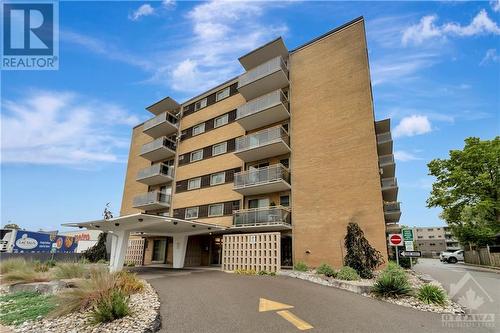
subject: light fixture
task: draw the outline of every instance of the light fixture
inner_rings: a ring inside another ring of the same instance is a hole
[[[211,230],[211,227],[208,227],[208,230]]]
[[[138,218],[138,222],[143,222],[143,219],[142,218]]]
[[[305,252],[306,254],[310,254],[312,252],[310,250],[306,250]]]
[[[119,227],[117,226],[121,225],[119,223],[115,223],[115,226]]]
[[[84,227],[82,226],[78,226],[78,228],[82,229]]]
[[[176,221],[174,221],[173,224],[176,225],[179,223]]]
[[[197,225],[192,225],[193,228],[197,227],[195,226]]]
[[[95,225],[96,228],[100,228],[100,226],[99,225]]]

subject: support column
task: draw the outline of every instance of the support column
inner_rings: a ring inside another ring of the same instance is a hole
[[[129,231],[117,231],[113,233],[117,236],[113,238],[112,246],[112,250],[110,260],[110,271],[113,272],[121,271],[123,268],[124,261],[128,245],[128,241],[130,233]]]
[[[176,234],[174,235],[173,236],[173,268],[183,268],[184,264],[187,246],[188,240],[189,235],[180,234]]]

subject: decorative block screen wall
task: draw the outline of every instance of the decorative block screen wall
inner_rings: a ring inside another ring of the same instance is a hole
[[[143,239],[129,239],[128,244],[128,246],[125,258],[125,263],[132,263],[136,265],[143,265],[144,244],[145,240]]]
[[[279,232],[272,232],[270,233],[242,234],[227,234],[223,236],[223,244],[222,269],[226,271],[233,271],[239,269],[251,269],[257,271],[278,272],[281,265],[281,251],[280,247],[281,241]]]

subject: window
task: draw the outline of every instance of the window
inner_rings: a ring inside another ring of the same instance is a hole
[[[289,197],[288,195],[286,196],[280,196],[280,205],[282,206],[289,207]]]
[[[196,189],[200,188],[201,184],[201,177],[196,178],[190,179],[188,181],[188,190]]]
[[[225,183],[225,172],[221,172],[213,174],[210,177],[210,184],[211,186],[220,184]]]
[[[422,236],[418,236],[419,239],[422,239],[424,237]]]
[[[222,204],[212,204],[214,205],[209,205],[208,210],[208,216],[210,217],[217,216],[221,216],[223,215],[223,211],[224,205]]]
[[[205,98],[201,100],[196,102],[195,105],[195,111],[196,111],[207,106],[207,99]]]
[[[433,231],[433,228],[428,228],[427,231]]]
[[[186,208],[185,213],[185,218],[187,219],[191,219],[198,218],[198,213],[199,207],[192,207],[190,208]]]
[[[222,142],[224,143],[221,143],[213,145],[212,150],[212,156],[220,155],[221,154],[226,153],[227,149],[227,142]]]
[[[434,237],[435,236],[431,235],[430,234],[429,239],[433,239]]]
[[[229,96],[230,94],[230,88],[228,87],[224,89],[218,92],[217,91],[216,97],[216,101],[219,101]]]
[[[192,136],[195,136],[201,134],[205,132],[205,123],[203,123],[193,126],[192,131]]]
[[[216,128],[224,125],[228,123],[228,114],[223,114],[225,115],[220,116],[216,118],[215,117],[214,124],[214,128]]]
[[[203,150],[201,149],[196,151],[191,152],[190,156],[190,160],[191,162],[198,161],[202,159],[203,159]]]
[[[270,206],[270,202],[268,198],[264,198],[262,199],[252,199],[248,201],[248,205],[250,209],[257,208],[261,208],[268,207]]]

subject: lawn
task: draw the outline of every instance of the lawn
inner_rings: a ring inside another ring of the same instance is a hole
[[[7,325],[18,325],[25,321],[35,319],[39,316],[44,317],[56,307],[54,295],[42,295],[36,292],[19,292],[19,293],[2,296],[0,296],[0,323]]]

